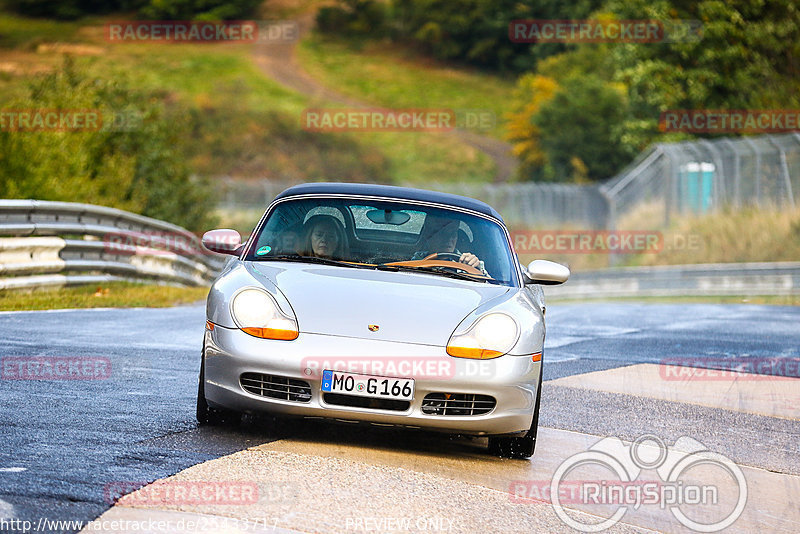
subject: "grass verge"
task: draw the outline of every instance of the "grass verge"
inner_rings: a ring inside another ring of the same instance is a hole
[[[15,47],[27,49],[35,49],[37,45],[47,40],[51,41],[66,42],[74,41],[79,27],[78,23],[26,17],[0,12],[0,47]]]
[[[48,310],[55,309],[125,307],[168,307],[193,303],[201,301],[208,296],[209,287],[181,287],[141,284],[126,282],[115,282],[98,286],[94,285],[60,288],[28,290],[10,290],[0,291],[0,311]]]
[[[509,111],[514,82],[512,78],[506,79],[473,70],[452,68],[391,44],[371,42],[361,45],[342,39],[312,34],[298,46],[298,58],[304,69],[326,86],[362,101],[392,108],[443,108],[455,110],[487,110],[495,116],[495,125],[489,129],[476,131],[502,140],[504,114]]]
[[[388,183],[419,183],[457,181],[490,181],[494,174],[494,165],[490,158],[452,137],[422,132],[320,133],[303,130],[301,118],[305,109],[321,104],[287,89],[265,76],[254,62],[253,45],[221,43],[190,44],[133,42],[111,43],[105,40],[104,19],[94,18],[75,22],[37,21],[0,13],[0,50],[5,59],[0,64],[0,104],[8,104],[25,94],[28,81],[33,75],[59,68],[63,54],[71,54],[79,66],[104,79],[132,78],[138,88],[151,91],[163,102],[178,108],[177,112],[191,118],[195,134],[186,140],[192,171],[201,176],[227,176],[288,181],[354,181]]]

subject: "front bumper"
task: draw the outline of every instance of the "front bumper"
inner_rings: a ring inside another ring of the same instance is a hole
[[[483,361],[454,358],[447,355],[444,347],[315,334],[303,333],[294,341],[281,341],[258,339],[239,330],[216,326],[205,336],[205,395],[209,404],[244,412],[266,412],[295,416],[332,418],[347,421],[365,421],[380,425],[392,425],[474,435],[516,434],[530,429],[536,399],[541,362],[533,362],[530,356],[507,356]],[[326,402],[321,391],[321,372],[323,368],[356,373],[415,378],[415,393],[408,409],[403,411],[335,405]],[[306,403],[264,397],[244,390],[239,381],[242,373],[262,373],[307,381],[311,387],[311,399]],[[422,413],[422,400],[429,393],[456,393],[488,395],[496,398],[496,407],[484,415],[435,415]]]

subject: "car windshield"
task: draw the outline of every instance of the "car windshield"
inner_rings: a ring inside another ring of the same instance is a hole
[[[292,261],[324,263],[349,267],[404,271],[416,271],[480,282],[516,286],[516,274],[505,231],[499,223],[488,218],[459,211],[420,205],[412,202],[351,200],[336,198],[284,200],[275,206],[259,229],[245,259],[249,261]]]

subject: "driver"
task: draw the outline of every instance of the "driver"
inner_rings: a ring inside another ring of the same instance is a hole
[[[416,260],[423,259],[428,256],[435,253],[446,253],[458,255],[459,259],[457,261],[476,268],[486,274],[486,270],[483,262],[475,255],[469,252],[462,253],[456,249],[458,235],[459,221],[432,215],[428,215],[425,222],[425,228],[423,233],[423,237],[426,243],[426,250],[416,252],[411,259]]]

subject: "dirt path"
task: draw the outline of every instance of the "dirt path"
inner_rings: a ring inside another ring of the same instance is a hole
[[[255,63],[267,76],[288,88],[316,99],[329,101],[354,107],[367,107],[367,103],[344,95],[323,85],[307,73],[298,63],[296,55],[296,42],[261,45],[255,46],[254,57]],[[495,183],[508,182],[516,173],[518,162],[511,152],[511,144],[470,131],[457,129],[447,134],[455,136],[462,142],[484,153],[494,161],[496,168]],[[312,30],[314,22],[314,15],[310,13],[296,19],[301,38]]]

